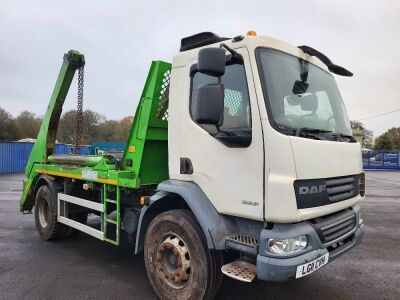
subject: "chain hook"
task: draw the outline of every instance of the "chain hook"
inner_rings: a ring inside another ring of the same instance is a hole
[[[80,147],[82,130],[83,120],[83,100],[84,78],[84,67],[83,65],[78,68],[78,87],[77,104],[76,125],[75,147],[75,154],[79,154],[80,152]]]

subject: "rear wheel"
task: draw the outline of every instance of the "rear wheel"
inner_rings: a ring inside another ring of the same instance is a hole
[[[220,270],[222,263],[222,256],[220,252],[208,250],[206,239],[202,231],[191,211],[181,209],[164,212],[157,216],[150,224],[146,233],[144,249],[145,264],[149,279],[154,290],[161,299],[211,299],[218,290],[221,284],[222,274]]]
[[[55,201],[53,201],[54,196],[50,189],[47,185],[42,185],[38,190],[36,194],[35,201],[35,210],[34,208],[36,226],[40,236],[44,240],[50,240],[60,238],[65,236],[68,232],[69,228],[62,224],[57,222],[57,216],[56,211],[57,209],[54,205]]]

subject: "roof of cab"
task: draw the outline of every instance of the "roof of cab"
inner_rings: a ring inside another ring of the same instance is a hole
[[[188,37],[182,38],[181,43],[180,52],[175,55],[173,61],[173,66],[176,67],[186,65],[187,61],[197,58],[198,52],[201,48],[218,46],[222,42],[234,49],[245,47],[252,51],[259,47],[269,48],[284,52],[308,61],[329,72],[327,66],[318,58],[307,54],[299,48],[293,45],[271,37],[249,35],[251,36],[245,36],[241,39],[223,38],[211,32],[203,32]]]
[[[192,49],[197,48],[208,45],[224,41],[230,39],[228,38],[221,37],[214,33],[210,32],[202,32],[197,34],[190,36],[182,38],[181,41],[180,52],[186,51]]]

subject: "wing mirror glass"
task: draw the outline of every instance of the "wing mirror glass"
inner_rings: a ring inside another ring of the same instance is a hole
[[[194,117],[196,122],[199,124],[205,124],[214,125],[218,127],[222,125],[223,121],[224,99],[224,85],[220,83],[215,84],[206,84],[198,86],[196,92]]]
[[[224,75],[225,71],[226,56],[225,55],[225,49],[219,48],[204,48],[199,51],[198,58],[198,63],[197,67],[198,71],[204,74],[211,75],[211,76],[220,77]]]

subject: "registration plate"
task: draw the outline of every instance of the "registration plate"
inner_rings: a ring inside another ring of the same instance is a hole
[[[329,253],[327,253],[322,256],[312,261],[297,267],[296,275],[296,279],[310,274],[317,270],[328,263],[329,255]]]

